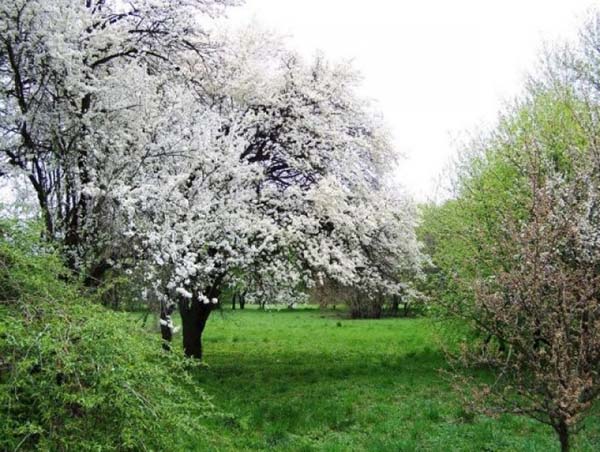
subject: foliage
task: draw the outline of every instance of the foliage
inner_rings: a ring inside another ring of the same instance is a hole
[[[491,403],[494,410],[507,410],[533,417],[552,426],[558,434],[563,450],[568,450],[570,438],[597,398],[600,385],[597,375],[600,357],[596,352],[600,335],[598,296],[597,231],[600,226],[596,213],[599,162],[596,144],[598,133],[597,85],[591,82],[598,66],[598,22],[586,29],[580,46],[551,61],[547,71],[550,77],[532,82],[524,99],[520,101],[502,117],[496,129],[481,140],[472,144],[475,150],[457,168],[455,198],[441,206],[427,206],[421,233],[436,266],[428,277],[429,290],[439,298],[445,312],[467,319],[480,337],[465,342],[465,362],[492,366],[496,375],[494,384],[483,387],[476,400]]]
[[[529,218],[525,221],[512,217],[505,218],[502,224],[506,231],[505,237],[494,244],[492,252],[504,256],[506,270],[478,281],[472,320],[477,329],[488,334],[488,341],[473,343],[463,356],[469,363],[492,365],[499,375],[493,385],[484,386],[481,394],[493,399],[503,409],[528,415],[552,426],[558,434],[563,451],[569,449],[570,435],[578,431],[583,419],[600,394],[600,301],[598,297],[600,290],[600,258],[598,236],[600,225],[597,210],[598,196],[597,183],[594,177],[583,174],[567,182],[559,176],[540,178],[539,167],[533,165],[529,172],[532,194]]]
[[[172,354],[162,353],[157,337],[145,333],[134,323],[82,297],[75,283],[55,252],[39,240],[41,228],[4,223],[0,225],[0,404],[0,450],[171,450],[191,436],[200,437],[206,434],[202,424],[215,412],[203,391],[192,382],[189,371],[193,365]]]
[[[150,300],[143,299],[140,295],[140,288],[144,283],[143,277],[138,272],[134,272],[130,269],[125,269],[112,268],[105,273],[101,281],[99,281],[97,286],[92,289],[88,289],[88,293],[92,294],[99,300],[101,304],[113,310],[118,311],[140,312],[145,310],[149,313],[159,311],[160,306]]]
[[[443,306],[456,311],[460,306],[467,311],[473,302],[475,282],[506,269],[506,256],[494,251],[494,244],[504,238],[506,232],[503,225],[506,218],[527,219],[531,197],[527,172],[531,164],[532,153],[522,150],[535,148],[543,157],[539,170],[543,173],[558,173],[570,178],[573,163],[585,155],[592,137],[582,123],[587,115],[585,106],[568,91],[537,91],[532,92],[525,100],[519,101],[502,116],[496,129],[470,143],[469,148],[453,166],[453,198],[442,203],[422,206],[422,221],[419,227],[419,238],[425,243],[425,252],[431,256],[433,265],[429,272],[425,290]]]

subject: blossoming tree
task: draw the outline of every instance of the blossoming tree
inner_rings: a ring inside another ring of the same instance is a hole
[[[72,267],[86,272],[90,281],[99,280],[106,269],[116,265],[143,276],[146,297],[159,299],[166,313],[176,301],[182,316],[185,354],[201,358],[201,336],[207,319],[226,287],[243,287],[250,297],[286,302],[304,295],[305,289],[328,279],[359,290],[366,297],[405,290],[407,282],[399,277],[402,268],[419,269],[420,253],[414,233],[415,216],[409,202],[393,198],[383,181],[396,159],[386,130],[370,106],[354,93],[359,78],[348,64],[330,64],[320,55],[307,65],[270,33],[251,28],[239,33],[217,32],[201,24],[235,2],[227,0],[191,1],[142,0],[130,2],[101,0],[73,5],[68,1],[21,0],[0,6],[2,34],[0,53],[0,126],[2,130],[3,170],[27,175],[36,193],[49,237],[64,242]]]
[[[112,221],[114,194],[133,178],[140,167],[155,164],[166,155],[177,153],[177,149],[165,146],[163,130],[172,96],[163,94],[184,83],[193,83],[200,74],[194,67],[209,63],[215,47],[202,25],[234,1],[227,0],[187,1],[136,0],[129,2],[102,0],[68,1],[16,0],[0,4],[0,148],[2,173],[27,177],[37,198],[48,238],[61,240],[71,251],[69,261],[73,269],[89,269],[91,278],[100,277],[107,264],[102,255],[115,251],[106,249],[114,239]]]
[[[368,296],[378,293],[394,293],[405,288],[408,282],[389,277],[380,265],[388,258],[388,267],[419,269],[421,256],[414,232],[414,213],[409,202],[393,199],[382,180],[387,167],[395,158],[385,130],[366,104],[358,99],[352,91],[357,77],[348,65],[329,65],[319,55],[310,65],[303,64],[297,56],[276,46],[265,55],[264,40],[249,38],[246,30],[247,39],[229,46],[243,46],[234,53],[246,56],[243,67],[236,60],[224,63],[222,83],[217,82],[218,101],[208,107],[195,102],[188,105],[194,112],[188,125],[195,151],[155,174],[156,180],[139,189],[131,235],[143,237],[139,245],[148,256],[148,275],[165,304],[176,294],[183,322],[184,347],[188,355],[201,357],[201,335],[207,319],[226,287],[243,287],[251,296],[286,302],[304,297],[306,288],[331,278]]]

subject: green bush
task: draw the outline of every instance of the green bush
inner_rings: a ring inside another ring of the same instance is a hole
[[[56,255],[52,250],[40,244],[38,231],[31,227],[20,227],[3,223],[0,227],[0,450],[176,450],[185,448],[182,443],[192,438],[204,437],[203,417],[214,415],[214,410],[204,392],[191,380],[190,367],[194,365],[173,353],[162,352],[159,335],[146,333],[135,323],[83,297]]]

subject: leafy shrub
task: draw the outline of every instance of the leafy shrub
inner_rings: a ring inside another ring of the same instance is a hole
[[[122,314],[115,313],[81,296],[76,285],[53,252],[40,244],[38,229],[0,223],[0,450],[168,450],[184,448],[176,443],[203,435],[202,418],[215,413],[205,394],[192,380],[189,370],[194,364],[174,354],[162,352],[159,336],[146,333]]]

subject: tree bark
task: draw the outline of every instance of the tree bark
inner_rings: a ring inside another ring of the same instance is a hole
[[[397,295],[393,295],[392,298],[392,306],[391,313],[392,311],[392,316],[396,316],[398,315],[399,309],[400,297]]]
[[[173,334],[173,328],[172,324],[171,315],[174,309],[174,305],[168,305],[164,302],[161,302],[160,322],[160,326],[161,334],[163,341],[163,349],[169,352],[171,348],[170,343],[172,342]]]
[[[554,427],[559,437],[561,448],[561,452],[568,452],[570,449],[569,439],[570,439],[569,429],[565,421],[561,420],[557,426]]]
[[[201,303],[195,296],[192,300],[183,300],[179,302],[179,308],[182,321],[182,327],[183,345],[185,356],[197,359],[202,359],[202,334],[211,311],[214,305]]]

